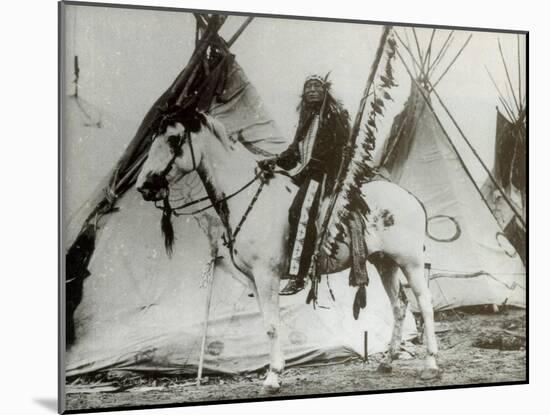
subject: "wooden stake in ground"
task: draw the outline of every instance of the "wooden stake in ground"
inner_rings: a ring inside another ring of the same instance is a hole
[[[196,383],[199,387],[201,383],[204,361],[204,357],[206,345],[206,341],[211,302],[213,293],[214,267],[214,263],[216,256],[213,256],[207,271],[207,296],[205,308],[203,327],[203,333],[202,337],[198,368],[197,380]]]
[[[368,331],[364,331],[364,356],[363,363],[369,363],[368,352]]]

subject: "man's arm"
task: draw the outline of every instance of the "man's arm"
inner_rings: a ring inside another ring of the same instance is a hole
[[[274,170],[277,165],[285,170],[290,170],[294,168],[298,163],[300,159],[299,151],[297,142],[293,142],[285,151],[276,156],[258,161],[259,168],[271,174]]]
[[[278,156],[276,158],[276,164],[280,167],[286,170],[290,170],[294,168],[298,163],[300,159],[300,156],[298,147],[298,143],[295,141],[284,151]]]

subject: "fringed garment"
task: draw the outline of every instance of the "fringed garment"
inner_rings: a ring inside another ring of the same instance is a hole
[[[347,112],[331,99],[322,117],[318,112],[311,112],[301,118],[294,140],[287,150],[280,154],[277,160],[278,165],[292,174],[294,181],[300,188],[290,209],[289,216],[290,229],[289,250],[291,259],[289,269],[289,276],[306,276],[310,267],[312,255],[314,251],[317,231],[315,223],[317,218],[320,204],[322,199],[332,194],[342,158],[344,149],[349,135],[349,120]]]

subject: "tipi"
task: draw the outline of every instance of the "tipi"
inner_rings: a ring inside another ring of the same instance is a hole
[[[439,100],[435,86],[459,56],[459,52],[435,83],[431,81],[447,47],[445,42],[439,53],[433,53],[431,61],[432,40],[423,52],[419,47],[417,55],[405,42],[401,41],[404,50],[408,53],[414,69],[410,68],[403,51],[398,53],[411,78],[411,91],[403,109],[395,118],[381,157],[380,167],[392,180],[413,193],[424,204],[428,218],[426,250],[426,266],[435,310],[443,310],[457,307],[488,304],[505,304],[524,307],[526,300],[526,282],[525,269],[519,256],[502,231],[477,185],[435,111],[431,99],[434,95]],[[461,50],[467,45],[469,37]]]

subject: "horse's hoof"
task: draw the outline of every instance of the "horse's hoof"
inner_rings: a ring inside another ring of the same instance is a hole
[[[441,369],[437,368],[427,368],[423,369],[420,375],[420,379],[423,380],[432,380],[441,378],[442,373]]]
[[[268,394],[274,394],[280,391],[280,384],[278,383],[264,383],[262,387],[263,391]]]
[[[392,368],[391,364],[385,363],[387,362],[383,362],[378,366],[377,371],[380,373],[390,373],[392,372]]]
[[[267,376],[263,384],[263,391],[270,394],[277,393],[280,389],[280,384],[278,378],[276,374],[272,372],[268,372]]]

